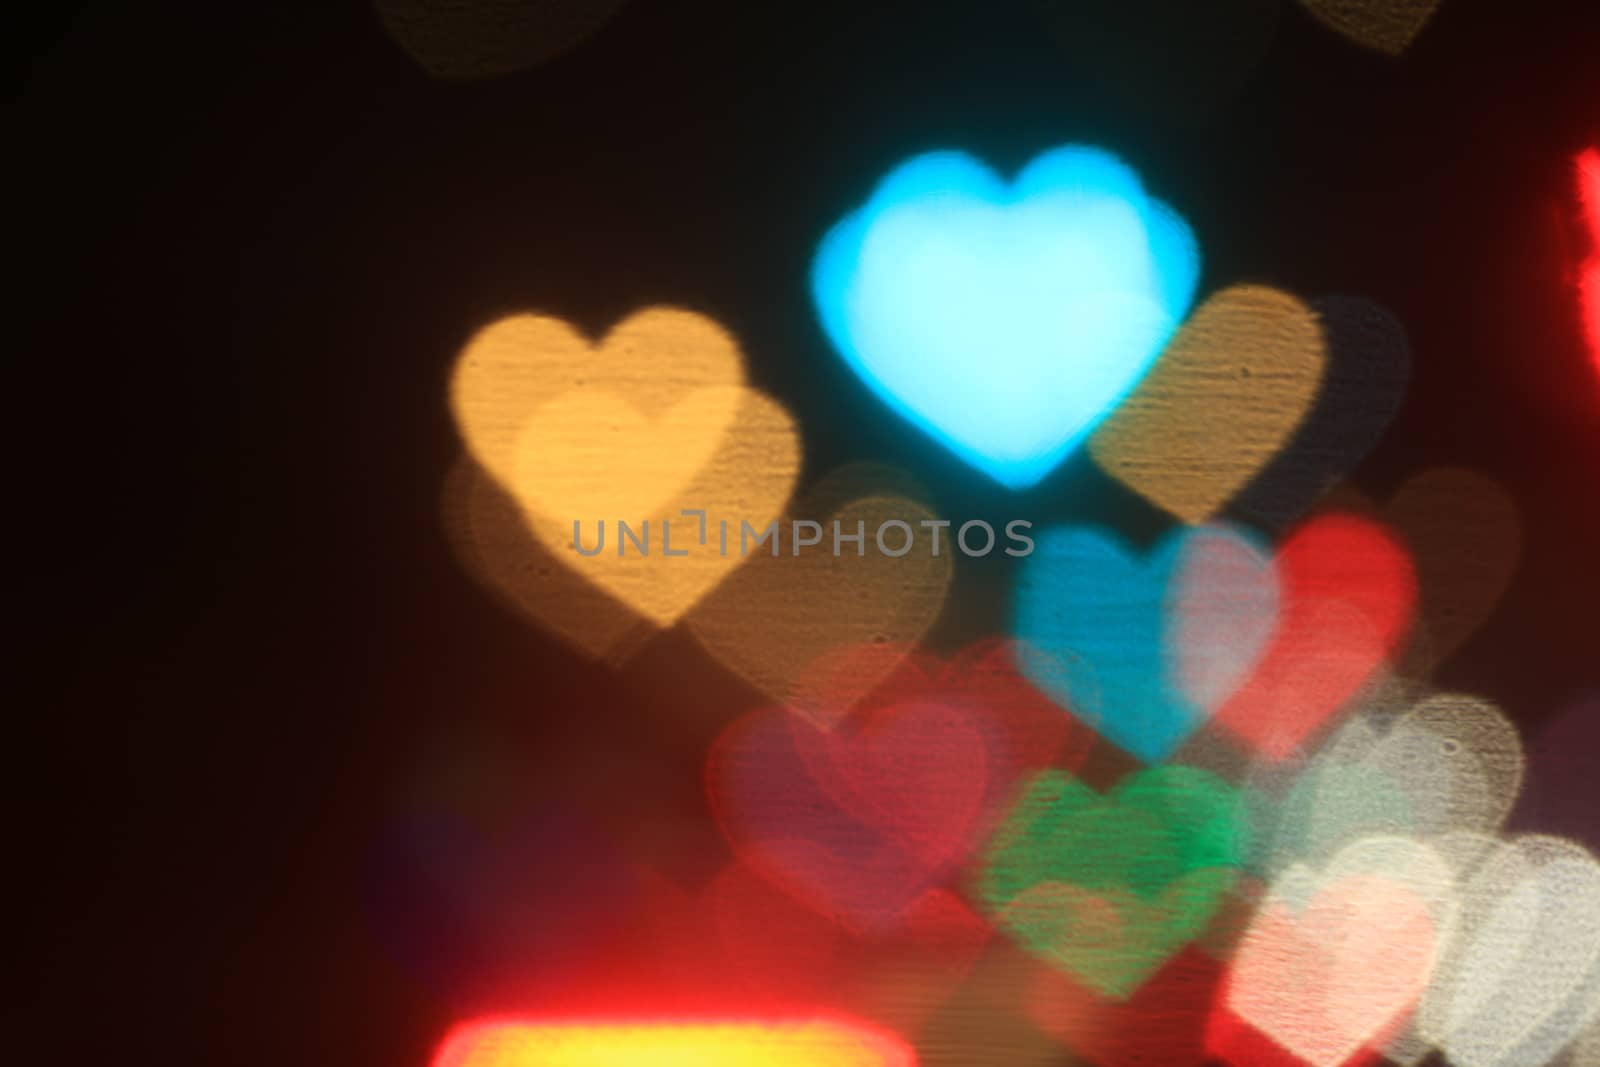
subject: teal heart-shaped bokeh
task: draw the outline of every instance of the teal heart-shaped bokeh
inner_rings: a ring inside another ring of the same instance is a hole
[[[888,405],[1007,488],[1023,489],[1041,480],[1142,379],[1187,313],[1198,283],[1199,257],[1192,231],[1171,209],[1147,196],[1136,173],[1108,152],[1086,147],[1063,147],[1038,155],[1009,186],[989,168],[962,152],[942,151],[916,156],[887,175],[865,205],[834,227],[822,241],[811,270],[812,292],[824,330],[846,361]]]
[[[1019,654],[1019,665],[1034,685],[1093,725],[1102,736],[1148,764],[1163,761],[1247,679],[1275,631],[1279,619],[1280,581],[1269,546],[1235,526],[1212,525],[1175,530],[1145,558],[1117,539],[1092,527],[1048,528],[1036,537],[1036,550],[1024,561],[1015,594],[1014,627],[1022,649],[1042,651],[1050,656]],[[1066,671],[1054,665],[1062,660],[1074,666]]]

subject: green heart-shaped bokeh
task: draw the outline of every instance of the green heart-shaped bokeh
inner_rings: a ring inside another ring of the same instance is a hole
[[[1124,1000],[1183,946],[1204,931],[1234,883],[1248,844],[1242,805],[1234,788],[1213,774],[1191,767],[1166,766],[1131,775],[1104,796],[1063,771],[1045,771],[1030,779],[991,842],[975,888],[984,908],[1028,951],[1106,995]]]

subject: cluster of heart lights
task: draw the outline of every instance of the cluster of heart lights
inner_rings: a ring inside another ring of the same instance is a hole
[[[1516,508],[1496,485],[1462,471],[1424,473],[1381,508],[1345,492],[1340,505],[1301,515],[1376,439],[1386,418],[1345,417],[1354,410],[1392,412],[1404,383],[1404,342],[1382,310],[1342,296],[1311,304],[1261,285],[1220,289],[1192,311],[1200,264],[1191,230],[1119,161],[1098,149],[1062,148],[1040,155],[1009,184],[963,153],[930,153],[899,167],[820,244],[810,283],[825,335],[885,405],[1008,491],[1034,486],[1085,443],[1098,466],[1179,520],[1153,548],[1086,524],[1045,527],[1015,569],[1010,633],[940,660],[920,640],[945,607],[955,565],[949,554],[632,559],[570,551],[573,516],[645,515],[692,542],[697,512],[729,513],[760,527],[801,513],[863,523],[939,521],[928,492],[905,473],[862,464],[835,471],[794,502],[801,447],[794,419],[745,380],[737,344],[716,324],[692,312],[653,308],[627,318],[596,349],[559,319],[523,314],[489,325],[463,349],[450,391],[469,454],[445,494],[446,523],[468,569],[516,608],[588,655],[623,662],[649,634],[681,621],[709,652],[772,701],[723,728],[706,757],[706,794],[730,860],[697,892],[634,863],[631,939],[658,1005],[748,1002],[788,1022],[708,1024],[683,1028],[517,1021],[470,1024],[444,1043],[435,1067],[610,1063],[909,1064],[909,1042],[1002,1047],[1019,1031],[1044,1042],[1041,1064],[1065,1046],[1089,1062],[1347,1067],[1384,1058],[1411,1067],[1438,1049],[1459,1067],[1535,1067],[1584,1037],[1600,1012],[1600,862],[1570,840],[1502,833],[1525,768],[1518,732],[1490,701],[1430,687],[1425,674],[1490,613],[1517,562]],[[478,846],[442,843],[433,821],[425,845],[400,856],[431,878]],[[877,1029],[807,1022],[821,1011],[871,1019]],[[1480,532],[1468,553],[1449,535],[1467,521]],[[486,887],[468,878],[459,900],[484,901]]]

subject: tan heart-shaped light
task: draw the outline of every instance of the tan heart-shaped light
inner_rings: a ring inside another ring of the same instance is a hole
[[[617,613],[592,597],[569,600],[570,581],[549,569],[552,562],[656,627],[672,624],[742,561],[704,539],[701,519],[687,509],[763,526],[781,513],[798,475],[801,451],[794,422],[778,403],[744,384],[743,361],[736,344],[714,321],[692,312],[656,307],[633,314],[593,346],[562,319],[520,314],[491,323],[470,340],[458,358],[450,388],[451,405],[470,455],[489,483],[463,475],[446,499],[447,521],[458,545],[470,546],[471,568],[544,623],[597,655],[629,629]],[[643,549],[621,539],[619,521],[638,534],[648,527]],[[599,551],[590,550],[603,522],[611,533]],[[516,528],[519,524],[540,548],[532,553]],[[577,551],[580,529],[587,553]]]
[[[726,666],[776,702],[788,704],[828,726],[888,675],[940,615],[952,576],[954,550],[948,529],[937,556],[923,522],[936,520],[935,514],[911,498],[887,493],[844,502],[822,525],[824,543],[795,555],[786,528],[780,556],[753,554],[748,564],[694,608],[685,622],[704,647]],[[834,706],[819,709],[804,699],[810,672],[825,670],[827,656],[840,648],[877,645],[887,652],[831,686]],[[901,556],[885,555],[873,542],[881,524],[893,521],[904,523],[917,534],[910,551]],[[834,521],[846,537],[861,531],[866,539],[861,555],[847,542],[836,556],[832,541]]]
[[[1200,523],[1224,507],[1283,446],[1314,404],[1329,357],[1323,332],[1313,310],[1293,296],[1268,287],[1242,284],[1213,294],[1182,326],[1149,374],[1104,422],[1090,440],[1090,454],[1100,467],[1139,494],[1188,523]]]

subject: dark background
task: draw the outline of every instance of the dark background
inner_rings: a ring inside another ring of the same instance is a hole
[[[1101,86],[1072,66],[1033,3],[633,3],[591,40],[541,67],[482,82],[429,79],[362,4],[229,3],[58,7],[12,39],[23,53],[10,98],[14,292],[24,340],[12,350],[13,508],[28,536],[14,556],[25,695],[11,704],[9,869],[19,990],[8,998],[10,1041],[50,1047],[42,1062],[422,1065],[451,1008],[396,966],[368,918],[371,845],[443,740],[468,734],[517,757],[540,800],[572,799],[689,881],[715,861],[698,837],[678,848],[667,827],[704,822],[698,767],[716,727],[760,701],[678,633],[664,635],[618,672],[587,663],[503,609],[459,570],[439,528],[439,486],[460,445],[443,402],[447,368],[473,329],[513,309],[555,312],[597,334],[638,306],[668,301],[713,315],[742,340],[754,378],[802,423],[808,482],[851,458],[895,462],[932,487],[943,515],[1111,521],[1139,540],[1160,533],[1158,516],[1078,458],[1021,498],[1006,496],[883,411],[820,337],[803,284],[814,242],[896,162],[923,149],[960,146],[1010,173],[1044,147],[1086,140],[1122,154],[1194,227],[1206,256],[1202,292],[1253,279],[1309,296],[1344,291],[1380,301],[1406,325],[1414,349],[1411,391],[1388,435],[1352,477],[1380,499],[1414,473],[1448,462],[1491,474],[1513,491],[1525,531],[1523,565],[1496,614],[1435,678],[1497,699],[1528,735],[1600,680],[1600,373],[1586,359],[1570,280],[1584,247],[1574,210],[1571,156],[1600,137],[1600,10],[1592,3],[1447,1],[1402,62],[1360,50],[1285,1],[1270,46],[1240,91],[1199,120]],[[1004,573],[961,571],[933,643],[947,649],[1003,625]]]

